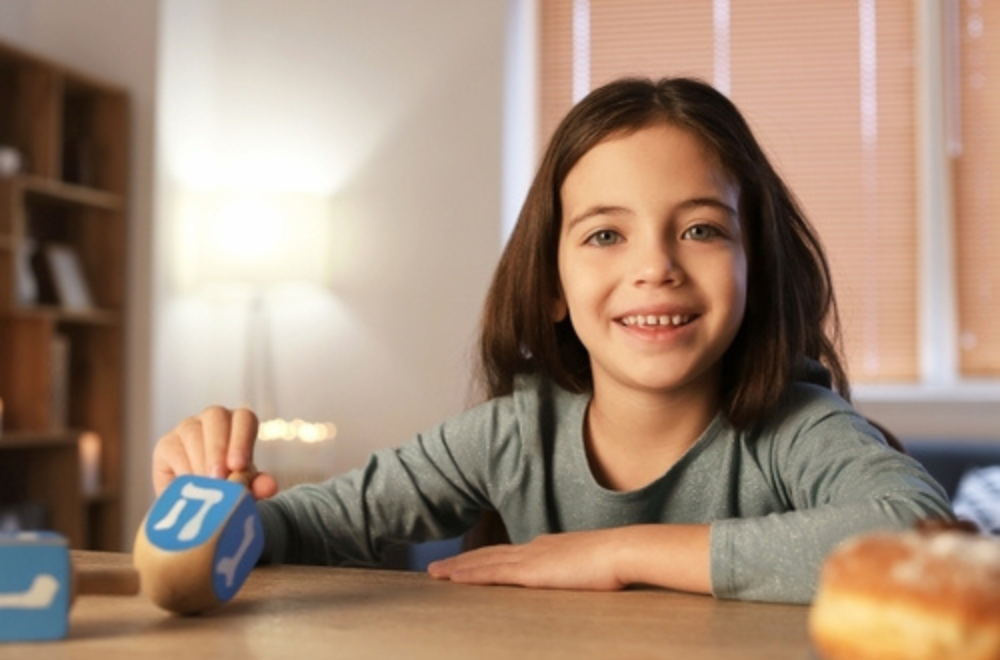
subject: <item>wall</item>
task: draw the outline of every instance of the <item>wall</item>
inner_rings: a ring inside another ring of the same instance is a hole
[[[246,297],[217,295],[181,287],[176,279],[187,251],[179,233],[185,221],[181,201],[194,190],[296,190],[324,196],[332,209],[329,289],[269,294],[265,318],[273,351],[275,408],[282,416],[334,422],[339,430],[330,474],[358,465],[376,448],[398,444],[467,405],[469,353],[487,283],[500,250],[503,67],[506,3],[499,0],[354,1],[164,0],[160,61],[161,99],[159,122],[157,255],[162,319],[156,340],[154,426],[158,435],[210,403],[237,405],[248,398],[245,373],[249,310]]]
[[[129,243],[127,397],[122,403],[126,421],[126,437],[131,440],[125,450],[126,525],[125,538],[130,538],[148,504],[145,495],[150,480],[149,455],[144,445],[151,436],[151,336],[155,313],[150,294],[153,265],[153,198],[154,127],[157,99],[157,63],[159,2],[155,0],[91,0],[67,3],[60,0],[0,0],[0,39],[58,62],[64,63],[130,89],[132,97],[132,122],[131,219]]]

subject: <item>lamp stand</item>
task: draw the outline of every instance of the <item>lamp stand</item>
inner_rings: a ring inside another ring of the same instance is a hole
[[[270,332],[270,319],[267,307],[266,295],[261,287],[254,287],[249,298],[247,318],[247,333],[244,382],[246,404],[254,410],[261,421],[276,417],[276,405],[274,393],[275,379]]]

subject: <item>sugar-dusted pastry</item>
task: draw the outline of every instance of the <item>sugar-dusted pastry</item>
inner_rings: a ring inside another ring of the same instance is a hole
[[[822,569],[817,594],[810,612],[809,630],[815,648],[825,660],[1000,660],[1000,539],[953,529],[925,529],[902,532],[865,534],[844,543],[828,557]]]

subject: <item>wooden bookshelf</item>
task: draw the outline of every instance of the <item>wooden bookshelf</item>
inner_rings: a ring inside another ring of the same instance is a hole
[[[0,418],[0,512],[27,510],[44,512],[44,526],[66,534],[73,549],[121,550],[124,363],[126,280],[127,176],[130,148],[129,97],[126,91],[87,74],[0,43],[0,147],[14,148],[22,160],[19,171],[0,177]],[[80,471],[93,467],[92,454],[81,457],[80,440],[99,436],[99,487],[84,493]]]

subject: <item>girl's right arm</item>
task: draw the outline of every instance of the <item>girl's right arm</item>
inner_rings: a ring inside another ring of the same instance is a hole
[[[194,416],[185,419],[158,441],[154,449],[152,474],[155,493],[158,497],[171,481],[179,475],[194,474],[226,479],[231,472],[246,470],[252,467],[252,455],[258,427],[258,417],[250,410],[243,408],[231,410],[218,406],[212,406]],[[278,486],[274,478],[265,473],[258,473],[251,482],[250,489],[256,499],[270,498],[277,492]]]

